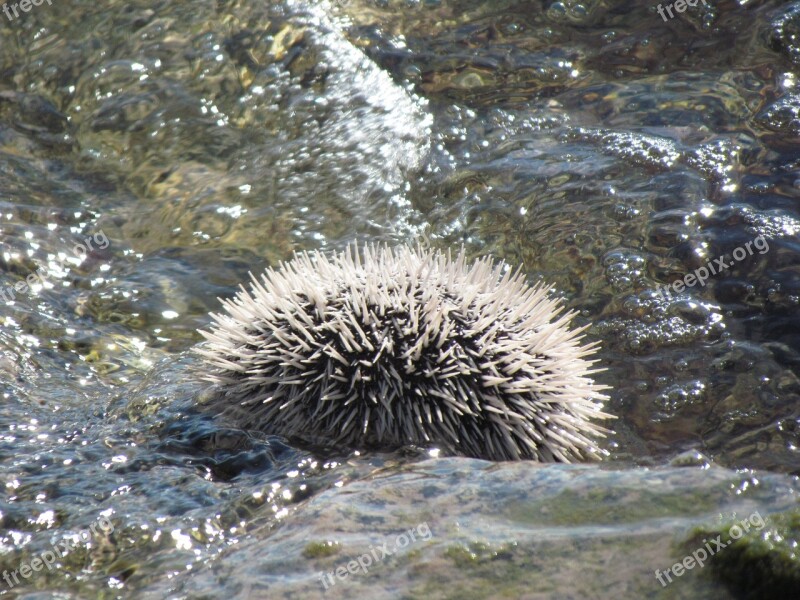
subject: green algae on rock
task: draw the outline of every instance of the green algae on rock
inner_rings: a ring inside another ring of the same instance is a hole
[[[798,545],[800,537],[800,507],[785,512],[766,515],[757,514],[761,520],[758,527],[747,528],[739,526],[740,521],[729,520],[714,526],[703,526],[696,528],[683,546],[689,552],[710,543],[714,553],[709,559],[708,566],[711,574],[728,588],[738,599],[745,600],[767,598],[796,598],[800,589],[800,559]]]

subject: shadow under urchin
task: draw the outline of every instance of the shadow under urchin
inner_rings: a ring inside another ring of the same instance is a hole
[[[468,264],[463,248],[457,256],[420,248],[351,245],[342,253],[305,252],[267,272],[222,304],[226,312],[212,315],[213,325],[196,351],[204,358],[202,377],[217,386],[208,407],[234,420],[241,427],[260,430],[304,443],[388,450],[407,445],[435,446],[447,453],[494,460],[570,461],[602,457],[595,440],[608,432],[594,421],[612,417],[602,411],[605,387],[592,381],[595,344],[581,345],[583,328],[568,329],[574,313],[564,313],[559,301],[548,298],[548,285],[528,286],[522,273],[486,257]]]

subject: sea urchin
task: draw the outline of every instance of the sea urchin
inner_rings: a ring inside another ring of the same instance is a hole
[[[214,328],[201,332],[207,341],[198,349],[209,369],[203,377],[218,385],[214,405],[235,418],[242,427],[259,429],[298,441],[386,449],[407,445],[436,446],[445,452],[496,460],[527,459],[568,462],[602,455],[592,440],[607,431],[592,421],[611,417],[602,411],[603,388],[591,380],[594,344],[580,345],[582,328],[568,329],[573,313],[562,314],[561,303],[548,297],[548,285],[528,286],[523,275],[485,257],[469,265],[463,250],[457,256],[424,249],[352,246],[329,257],[319,252],[303,253],[267,272],[223,304],[227,314],[213,314]]]

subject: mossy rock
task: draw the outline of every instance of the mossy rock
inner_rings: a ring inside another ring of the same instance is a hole
[[[746,518],[726,522],[716,526],[695,529],[692,535],[683,546],[689,556],[695,549],[706,547],[706,541],[714,551],[708,562],[710,574],[724,584],[736,599],[758,599],[762,598],[781,599],[798,598],[800,587],[800,558],[796,541],[800,538],[800,507],[787,512],[762,517],[756,512]],[[749,520],[750,526],[747,532],[742,524]],[[719,536],[720,548],[713,542]],[[742,532],[738,539],[730,534]]]

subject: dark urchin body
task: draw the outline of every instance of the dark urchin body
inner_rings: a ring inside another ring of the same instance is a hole
[[[271,269],[223,305],[227,314],[214,314],[214,328],[203,334],[208,341],[198,351],[212,369],[204,376],[219,387],[214,406],[235,417],[240,425],[312,443],[339,443],[351,447],[392,448],[408,444],[437,446],[446,452],[497,460],[529,459],[566,462],[599,456],[594,440],[606,431],[593,421],[610,417],[602,412],[603,388],[591,380],[594,345],[580,346],[581,329],[569,330],[572,313],[559,316],[563,308],[547,296],[548,286],[529,287],[520,273],[512,274],[506,265],[482,259],[468,265],[463,252],[455,257],[417,248],[353,247],[329,257],[321,253],[300,254],[276,271]]]

